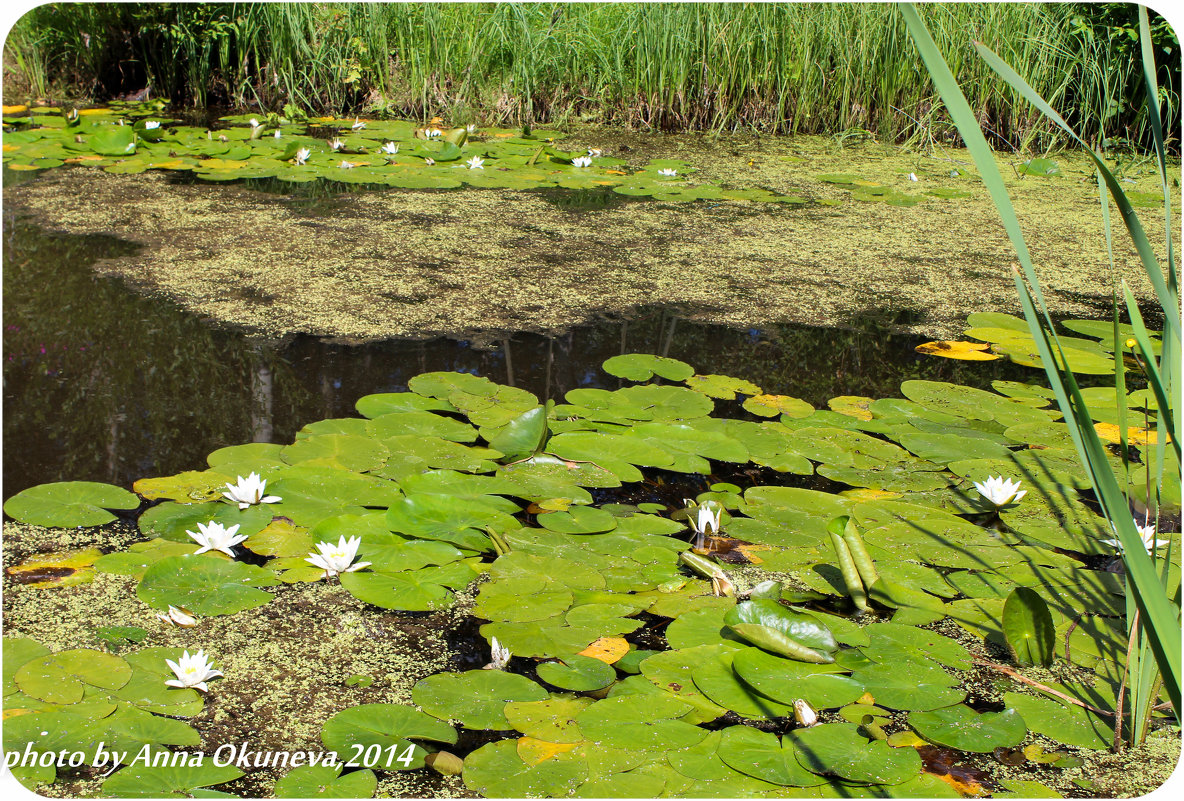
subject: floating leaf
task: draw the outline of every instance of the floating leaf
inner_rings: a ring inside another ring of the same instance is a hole
[[[171,606],[183,607],[200,616],[230,614],[259,606],[272,600],[273,595],[257,588],[279,584],[272,571],[244,563],[204,555],[200,556],[177,556],[161,559],[147,569],[137,588],[137,598],[161,611]]]
[[[540,679],[559,688],[579,692],[587,692],[601,689],[616,681],[616,673],[611,666],[598,659],[577,655],[564,658],[562,662],[555,661],[542,663],[536,668]]]
[[[34,698],[54,704],[72,704],[81,701],[87,686],[105,690],[116,690],[125,685],[132,676],[131,666],[123,659],[114,655],[89,649],[72,649],[40,657],[24,663],[14,674],[15,682],[20,691]]]
[[[411,740],[426,740],[451,744],[457,741],[457,733],[451,726],[412,707],[393,704],[364,704],[343,710],[327,720],[321,729],[321,740],[325,747],[344,755],[355,753],[355,745],[364,749],[377,745],[381,750],[381,758],[373,767],[385,770],[405,770],[423,767],[427,751],[415,744],[409,762],[405,758]]]
[[[102,786],[103,794],[111,797],[124,798],[172,798],[197,797],[202,794],[201,788],[225,783],[243,776],[243,772],[232,765],[217,765],[210,761],[206,761],[199,765],[184,764],[157,766],[138,764],[125,767],[105,780]]]
[[[796,754],[803,765],[813,772],[834,775],[851,781],[881,784],[898,784],[916,777],[921,771],[921,759],[915,750],[891,748],[886,742],[876,740],[869,742],[859,734],[854,724],[834,723],[791,731],[790,735],[796,747]]]
[[[999,358],[996,354],[987,352],[988,344],[982,343],[959,341],[947,341],[943,340],[923,343],[914,349],[919,353],[958,360],[979,361],[995,360]]]
[[[802,661],[820,663],[834,662],[833,652],[838,647],[831,632],[811,616],[793,612],[774,601],[756,600],[738,604],[728,612],[724,619],[725,625],[737,634],[760,647],[777,654]]]
[[[354,771],[341,776],[342,764],[332,766],[324,765],[304,765],[294,768],[276,782],[274,792],[276,798],[372,798],[377,787],[377,778],[371,770]]]
[[[457,720],[464,728],[475,729],[509,730],[513,728],[503,713],[505,705],[512,701],[541,701],[549,698],[546,690],[525,677],[497,670],[472,670],[461,673],[444,673],[433,675],[417,683],[412,692],[413,701],[430,714],[444,720]]]
[[[138,508],[141,502],[135,494],[109,484],[85,481],[72,481],[38,485],[22,491],[8,499],[3,506],[4,512],[20,522],[51,527],[68,527],[101,525],[117,519],[108,509],[129,510]]]
[[[998,713],[979,713],[962,704],[924,712],[911,712],[907,721],[921,736],[932,743],[971,752],[988,753],[999,747],[1010,747],[1019,744],[1027,734],[1025,722],[1013,707]]]
[[[765,781],[784,786],[806,787],[823,784],[826,780],[808,769],[799,761],[793,739],[789,737],[779,740],[777,735],[742,726],[733,726],[723,730],[718,751],[719,758],[733,769]]]

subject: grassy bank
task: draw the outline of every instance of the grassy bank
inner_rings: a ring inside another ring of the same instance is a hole
[[[953,135],[895,8],[889,5],[795,4],[240,4],[52,4],[33,9],[16,25],[5,45],[5,94],[44,97],[73,90],[101,99],[146,88],[155,96],[201,107],[212,102],[279,110],[287,103],[315,112],[375,112],[491,123],[560,122],[572,118],[661,130],[750,128],[781,133],[871,132],[885,140],[922,140]],[[970,40],[979,38],[997,51],[1091,138],[1142,142],[1146,134],[1144,116],[1117,111],[1139,107],[1140,91],[1126,19],[1130,5],[956,4],[932,8],[929,24],[971,101],[1002,148],[1050,144],[1050,130],[971,54]],[[1158,25],[1164,63],[1173,63],[1179,48],[1169,27]],[[1174,102],[1179,77],[1165,69],[1161,84]]]

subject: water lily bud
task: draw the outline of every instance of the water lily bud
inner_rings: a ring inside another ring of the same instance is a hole
[[[443,775],[455,776],[462,773],[464,764],[463,759],[449,752],[441,751],[425,756],[425,764]]]
[[[800,726],[808,728],[813,726],[819,723],[816,711],[803,699],[798,699],[793,702],[795,720]]]

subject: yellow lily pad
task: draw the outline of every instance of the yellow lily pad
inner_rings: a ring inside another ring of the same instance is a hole
[[[629,652],[630,648],[629,644],[625,639],[617,637],[601,637],[578,654],[593,658],[612,665]]]
[[[1,110],[3,115],[18,114],[25,113],[28,109],[27,105],[3,105]]]
[[[919,353],[960,360],[985,361],[999,359],[998,355],[986,351],[990,344],[962,341],[943,341],[929,342],[916,346],[915,350]]]
[[[517,739],[517,752],[522,761],[529,765],[537,765],[562,753],[572,750],[578,743],[553,743],[526,736]]]
[[[839,396],[828,400],[828,406],[832,411],[861,420],[868,421],[874,419],[869,407],[874,399],[861,396]]]
[[[20,564],[7,568],[5,572],[17,582],[33,588],[43,589],[76,585],[91,582],[94,576],[93,564],[103,553],[97,547],[78,550],[45,553],[32,556]]]
[[[1136,427],[1127,427],[1127,440],[1129,444],[1144,446],[1158,444],[1158,431],[1152,431]],[[1112,443],[1117,443],[1121,442],[1119,426],[1111,423],[1095,423],[1094,427],[1100,439]]]

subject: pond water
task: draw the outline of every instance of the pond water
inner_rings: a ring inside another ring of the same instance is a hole
[[[471,372],[557,400],[572,388],[616,388],[624,383],[600,371],[602,361],[621,352],[648,352],[683,359],[704,374],[725,373],[751,380],[769,392],[793,395],[820,407],[837,395],[896,396],[903,379],[928,378],[985,387],[995,378],[1030,380],[1033,371],[1003,361],[967,364],[918,355],[913,349],[926,338],[899,332],[910,317],[886,309],[844,329],[784,324],[747,330],[686,320],[683,307],[641,308],[627,318],[616,316],[551,337],[525,333],[479,332],[467,339],[395,340],[354,342],[305,336],[265,339],[210,324],[161,299],[146,297],[92,270],[95,261],[137,254],[137,245],[110,236],[54,234],[9,209],[4,218],[4,498],[41,482],[92,479],[126,486],[137,478],[202,467],[205,454],[221,446],[247,441],[289,442],[298,429],[316,419],[354,415],[353,401],[365,394],[404,390],[412,375],[441,369]],[[576,211],[618,201],[619,196],[549,190],[554,202]],[[303,192],[293,197],[321,214],[331,214],[338,195],[323,188],[315,195]]]

